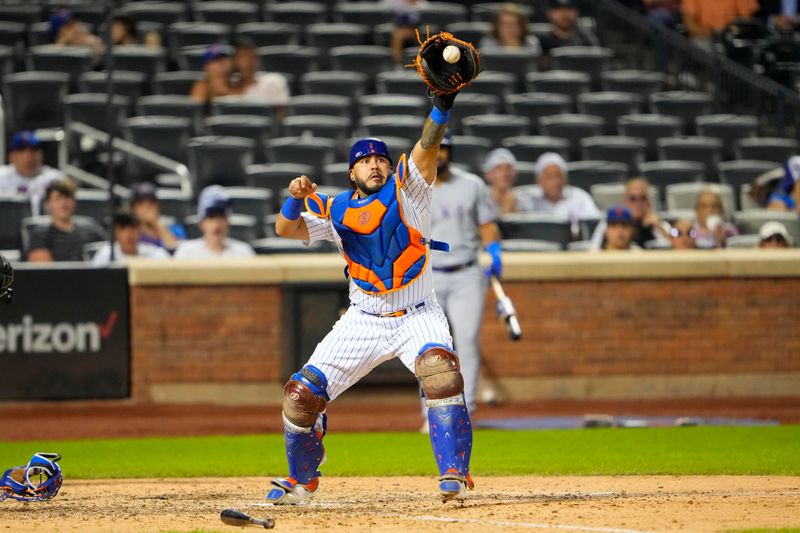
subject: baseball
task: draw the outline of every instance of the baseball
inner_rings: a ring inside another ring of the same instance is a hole
[[[456,63],[460,59],[461,55],[459,48],[453,45],[448,45],[450,46],[445,47],[443,51],[443,57],[446,62],[451,63]]]

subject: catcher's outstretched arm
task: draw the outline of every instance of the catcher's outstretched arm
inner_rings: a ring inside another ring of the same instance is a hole
[[[414,147],[412,153],[412,158],[424,179],[429,184],[433,183],[436,176],[436,168],[439,146],[447,127],[447,123],[441,124],[436,123],[429,115],[424,124],[423,130],[420,138]]]

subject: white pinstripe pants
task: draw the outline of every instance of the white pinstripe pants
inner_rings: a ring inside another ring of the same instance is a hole
[[[365,314],[353,305],[335,324],[331,331],[317,346],[308,362],[323,372],[328,381],[328,392],[331,401],[370,372],[373,368],[394,357],[398,357],[409,370],[414,374],[415,360],[421,347],[428,343],[440,343],[452,348],[453,343],[446,318],[435,297],[431,295],[425,302],[424,306],[414,310],[401,317],[381,317]]]

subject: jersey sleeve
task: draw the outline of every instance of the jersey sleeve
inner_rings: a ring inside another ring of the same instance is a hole
[[[499,217],[499,209],[497,205],[491,197],[489,189],[487,185],[481,181],[476,183],[477,187],[476,211],[478,224],[481,225],[496,221]]]
[[[306,224],[309,236],[308,241],[303,241],[307,244],[319,241],[330,241],[335,242],[335,238],[333,226],[330,218],[322,218],[307,212],[303,212],[301,215]]]
[[[416,211],[423,210],[429,210],[432,192],[432,184],[427,183],[411,157],[408,157],[406,175],[401,187],[411,205]]]

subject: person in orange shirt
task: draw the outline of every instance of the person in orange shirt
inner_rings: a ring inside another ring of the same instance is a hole
[[[738,18],[749,19],[759,8],[757,0],[682,0],[681,8],[683,16],[683,21],[687,28],[692,39],[695,43],[708,49],[714,32],[722,31],[728,24]]]

